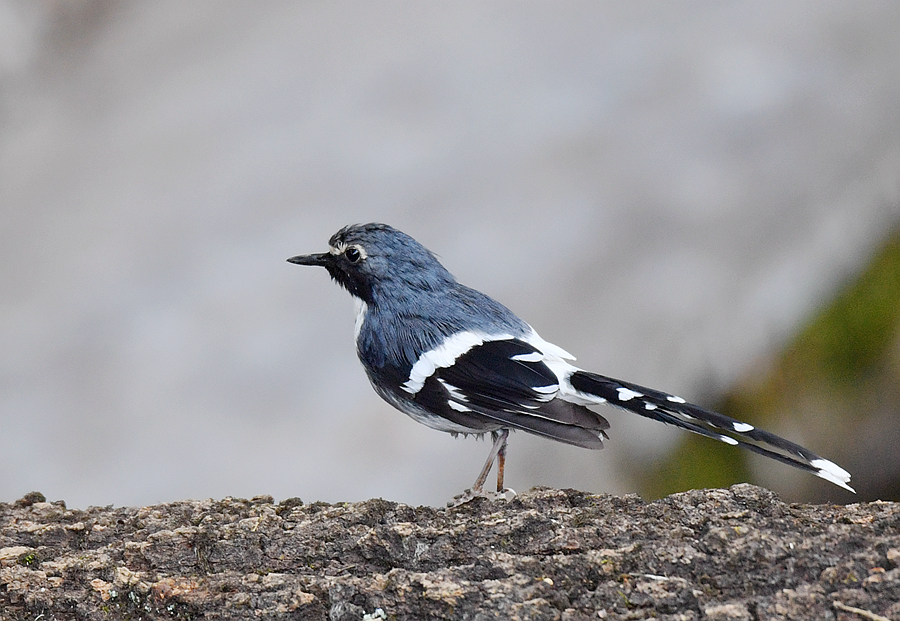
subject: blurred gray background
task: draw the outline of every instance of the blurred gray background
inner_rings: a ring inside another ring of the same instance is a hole
[[[327,501],[384,498],[416,504],[441,504],[471,484],[489,448],[484,441],[456,439],[416,424],[374,395],[354,355],[352,301],[320,271],[285,263],[294,254],[323,251],[333,231],[347,223],[383,220],[432,248],[460,281],[486,291],[525,318],[546,338],[575,353],[584,368],[659,388],[711,406],[731,384],[767,361],[811,312],[858,271],[900,219],[900,2],[319,2],[146,2],[0,0],[0,502],[36,489],[71,506],[146,504],[179,499],[267,494]],[[545,485],[618,493],[638,491],[629,473],[638,457],[658,460],[682,433],[611,410],[609,447],[597,453],[513,434],[506,483],[519,490]],[[775,463],[754,462],[754,479],[793,500],[820,482]],[[845,465],[852,464],[838,431],[786,425],[773,428]],[[849,499],[821,481],[830,499]]]

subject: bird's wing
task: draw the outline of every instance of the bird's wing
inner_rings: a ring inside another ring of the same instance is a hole
[[[439,352],[426,352],[420,360],[431,360],[428,364],[419,365],[418,371],[411,373],[411,386],[415,387],[414,399],[421,407],[451,419],[482,416],[502,427],[515,428],[586,448],[600,448],[609,424],[603,417],[582,406],[555,398],[560,389],[558,376],[547,366],[544,353],[525,341],[505,335],[493,337],[471,333],[470,337],[458,337]]]

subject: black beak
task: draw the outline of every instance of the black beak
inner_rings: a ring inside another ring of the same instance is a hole
[[[333,256],[329,253],[320,253],[322,254],[301,255],[289,258],[286,260],[289,262],[300,265],[321,266],[325,266],[330,264],[333,258]]]

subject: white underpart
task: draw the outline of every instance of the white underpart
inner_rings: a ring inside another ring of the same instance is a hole
[[[820,458],[811,461],[810,465],[818,469],[816,475],[843,488],[855,493],[855,490],[848,484],[851,477],[850,473],[831,461]]]
[[[624,387],[617,388],[618,395],[619,401],[628,401],[634,398],[644,396],[643,394]]]
[[[732,426],[735,432],[742,433],[750,432],[756,428],[754,426],[746,423],[738,422],[734,422]]]
[[[367,304],[360,298],[353,296],[354,303],[355,305],[356,315],[354,327],[354,339],[358,339],[361,330],[364,322],[367,311]]]
[[[458,357],[464,354],[473,348],[487,341],[512,339],[512,335],[505,334],[497,335],[490,335],[480,332],[464,331],[456,334],[448,338],[437,347],[422,354],[412,367],[408,381],[403,384],[401,388],[407,392],[414,395],[422,389],[426,380],[439,368],[446,368],[452,366]]]

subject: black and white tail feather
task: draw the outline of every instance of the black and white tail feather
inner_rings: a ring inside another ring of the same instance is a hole
[[[572,374],[568,381],[580,393],[593,395],[614,405],[645,417],[693,432],[728,444],[742,447],[748,450],[810,472],[815,475],[850,491],[856,492],[849,484],[851,474],[829,460],[823,458],[797,444],[749,424],[687,402],[679,397],[634,384],[580,370]]]
[[[406,234],[384,224],[346,226],[331,237],[329,252],[287,259],[296,264],[321,266],[356,299],[358,312],[355,330],[358,356],[376,392],[392,405],[428,427],[456,434],[491,434],[495,443],[470,495],[482,495],[482,486],[493,463],[497,463],[498,491],[502,491],[507,435],[512,428],[588,449],[602,449],[610,423],[588,406],[610,405],[732,445],[739,446],[809,472],[852,492],[848,471],[794,443],[749,424],[686,402],[680,397],[579,369],[570,363],[575,357],[545,340],[507,308],[482,293],[459,284],[428,250]]]

